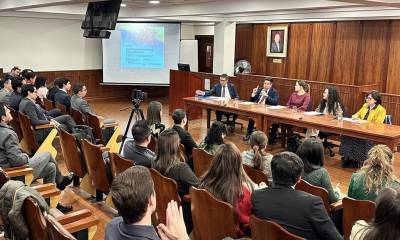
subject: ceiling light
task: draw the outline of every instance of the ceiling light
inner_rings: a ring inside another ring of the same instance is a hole
[[[123,7],[127,7],[127,4],[125,3],[121,3],[120,6]]]
[[[150,0],[149,3],[152,4],[158,4],[161,2],[158,0]]]

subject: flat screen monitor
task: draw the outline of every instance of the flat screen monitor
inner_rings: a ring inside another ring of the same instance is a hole
[[[120,5],[122,0],[109,0],[111,1],[90,2],[88,5],[86,15],[81,27],[83,29],[109,30],[115,30],[116,25],[120,9]]]
[[[188,64],[178,63],[178,70],[183,71],[189,71],[190,73],[190,65]]]

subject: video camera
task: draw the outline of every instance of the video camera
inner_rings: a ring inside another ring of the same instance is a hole
[[[134,105],[134,106],[138,108],[140,104],[140,102],[144,101],[147,97],[148,93],[141,90],[134,89],[132,92],[132,102]]]

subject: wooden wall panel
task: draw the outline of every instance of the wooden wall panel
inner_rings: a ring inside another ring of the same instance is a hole
[[[316,23],[312,25],[313,28],[311,45],[309,78],[308,79],[317,81],[328,82],[330,81],[334,52],[335,43],[334,39],[335,39],[336,23]]]
[[[308,71],[309,61],[310,47],[312,32],[312,24],[308,23],[301,23],[299,24],[291,24],[289,27],[288,60],[288,75],[287,73],[288,78],[304,79],[308,79]],[[267,72],[266,75],[270,75]]]
[[[391,39],[389,55],[388,68],[386,87],[385,92],[387,93],[396,94],[400,94],[400,38],[400,21],[394,21],[392,22],[391,31]]]
[[[265,24],[255,24],[254,26],[253,37],[253,48],[248,50],[252,52],[252,58],[250,62],[252,66],[252,72],[261,73],[267,72],[266,71],[266,51],[267,31],[267,27],[269,27]]]
[[[252,49],[253,42],[253,38],[254,24],[241,24],[236,26],[236,40],[238,43],[235,47],[235,63],[239,60],[246,60],[250,62],[251,62],[252,55],[252,51],[249,49]]]
[[[384,85],[386,81],[387,67],[388,62],[386,61],[388,48],[390,45],[390,40],[389,35],[390,31],[390,27],[389,21],[363,21],[363,33],[361,39],[361,46],[358,62],[359,67],[356,82],[357,85],[364,85],[368,84],[377,83],[380,90],[382,90]]]
[[[361,22],[357,21],[351,21],[349,22],[339,22],[337,23],[335,43],[334,54],[334,59],[331,82],[338,83],[348,84],[352,85],[355,84],[356,70],[357,61],[358,53],[358,48],[362,31],[362,26]]]

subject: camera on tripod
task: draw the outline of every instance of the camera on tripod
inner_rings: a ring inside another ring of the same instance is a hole
[[[144,101],[147,97],[147,92],[145,92],[141,90],[134,89],[132,92],[132,101],[135,106],[135,107],[139,107],[140,102]]]

